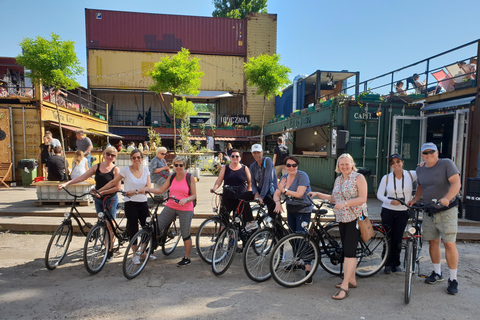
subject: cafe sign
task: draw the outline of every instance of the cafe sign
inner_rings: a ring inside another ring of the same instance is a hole
[[[223,124],[230,123],[230,122],[234,125],[248,125],[248,124],[250,121],[250,116],[248,115],[231,115],[230,117],[227,115],[225,115],[220,117],[220,123],[225,123]]]

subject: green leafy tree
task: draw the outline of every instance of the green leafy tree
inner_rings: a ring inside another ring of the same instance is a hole
[[[153,69],[148,72],[148,75],[153,79],[154,84],[149,87],[149,90],[157,93],[170,92],[173,96],[173,101],[172,105],[173,113],[174,135],[174,150],[176,150],[176,120],[175,122],[176,113],[175,102],[176,96],[184,94],[187,95],[198,95],[201,82],[201,77],[205,74],[200,71],[199,58],[190,58],[190,53],[187,49],[183,48],[177,54],[171,57],[165,57],[155,64]]]
[[[212,14],[213,17],[224,17],[240,19],[244,19],[248,12],[256,12],[267,13],[267,0],[213,0],[213,2],[215,9]]]
[[[16,57],[16,62],[31,71],[25,75],[29,76],[34,84],[42,84],[46,86],[54,87],[55,92],[60,88],[73,89],[79,86],[75,78],[84,71],[74,49],[75,42],[68,40],[63,41],[56,33],[51,33],[51,40],[40,37],[35,39],[25,38],[20,44],[23,53]],[[64,141],[58,104],[56,99],[57,95],[55,95],[55,102],[57,109],[58,122],[60,127],[61,142],[64,150]]]
[[[261,133],[261,143],[263,143],[263,136],[265,116],[265,106],[266,100],[276,96],[281,96],[282,92],[281,89],[291,83],[288,76],[291,71],[288,67],[280,64],[280,55],[276,54],[271,55],[263,54],[256,57],[251,57],[248,63],[244,63],[245,80],[246,78],[248,86],[256,86],[258,89],[255,95],[263,95],[263,107]]]

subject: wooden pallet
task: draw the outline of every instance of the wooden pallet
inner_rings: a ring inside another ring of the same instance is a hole
[[[35,202],[35,206],[38,207],[46,205],[52,205],[67,206],[71,206],[73,202],[74,201],[68,200],[39,200]],[[86,200],[78,200],[76,201],[78,206],[88,206],[90,203],[90,201]]]

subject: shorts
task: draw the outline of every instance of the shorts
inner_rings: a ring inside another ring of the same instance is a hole
[[[115,219],[116,219],[117,210],[118,202],[119,204],[118,196],[116,193],[114,196],[106,198],[105,203],[105,204],[109,210],[114,220]],[[103,200],[105,199],[94,198],[94,202],[96,211],[97,213],[101,212],[105,212],[103,205]]]
[[[433,216],[424,215],[423,220],[423,228],[422,235],[423,239],[427,241],[434,240],[441,238],[445,242],[455,242],[456,240],[458,220],[458,207],[454,207],[445,211],[439,212],[432,215]]]

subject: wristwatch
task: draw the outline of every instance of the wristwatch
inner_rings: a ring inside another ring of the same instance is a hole
[[[290,190],[286,189],[285,190],[283,193],[286,195],[286,193]]]
[[[138,195],[139,194],[138,190],[135,190],[136,194]]]
[[[348,206],[346,201],[344,201],[344,205],[347,206]]]

